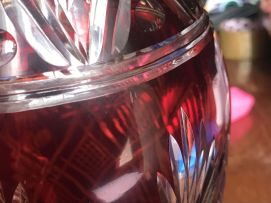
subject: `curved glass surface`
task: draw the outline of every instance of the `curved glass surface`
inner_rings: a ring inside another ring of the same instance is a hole
[[[206,15],[196,0],[105,0],[69,1],[54,0],[46,1],[2,0],[0,4],[0,164],[0,202],[27,202],[62,203],[86,202],[101,203],[105,202],[124,203],[128,202],[165,203],[216,202],[220,200],[223,191],[229,124],[229,99],[228,84],[222,60]]]

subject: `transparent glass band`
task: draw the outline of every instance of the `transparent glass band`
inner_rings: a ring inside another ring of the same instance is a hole
[[[142,59],[146,55],[142,54],[138,56],[127,56],[126,60],[119,62],[115,62],[104,64],[92,65],[89,67],[70,67],[68,74],[61,71],[48,72],[28,80],[24,78],[14,78],[9,81],[5,81],[1,82],[0,91],[0,112],[7,113],[16,112],[52,106],[98,97],[116,92],[155,78],[177,67],[196,55],[202,50],[212,37],[212,33],[208,19],[205,14],[201,18],[187,29],[165,41],[151,47],[144,49],[147,55],[150,61],[144,61],[144,64],[139,64]],[[143,54],[144,50],[140,50]]]

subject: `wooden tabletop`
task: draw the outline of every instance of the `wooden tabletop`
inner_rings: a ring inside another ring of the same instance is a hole
[[[233,123],[231,127],[231,139],[230,143],[226,183],[224,195],[224,203],[271,203],[271,63],[261,60],[262,61],[250,62],[243,62],[225,61],[228,69],[230,84],[239,87],[253,95],[255,98],[256,103],[251,113],[247,116]]]

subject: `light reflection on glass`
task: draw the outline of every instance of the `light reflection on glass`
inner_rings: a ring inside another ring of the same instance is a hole
[[[92,192],[101,200],[107,203],[112,202],[120,198],[121,197],[129,190],[134,186],[135,186],[142,176],[144,174],[137,172],[133,172],[124,175],[96,189]]]
[[[98,59],[102,50],[103,41],[104,37],[105,25],[106,17],[107,5],[108,1],[106,0],[94,0],[91,2],[90,23],[90,34],[89,38],[90,38],[89,58],[88,60],[89,64],[95,63]]]

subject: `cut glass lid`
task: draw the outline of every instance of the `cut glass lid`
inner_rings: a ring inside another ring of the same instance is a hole
[[[63,71],[76,68],[80,71],[84,70],[122,62],[138,57],[137,63],[132,62],[134,66],[141,66],[149,63],[165,54],[174,50],[166,49],[152,57],[140,57],[167,44],[172,40],[172,36],[188,34],[185,32],[181,33],[194,24],[202,15],[202,10],[196,0],[47,0],[32,0],[28,1],[24,0],[2,0],[0,4],[0,82],[11,81],[20,78],[41,78],[44,76],[48,76],[51,71]],[[182,40],[184,45],[189,37]]]

